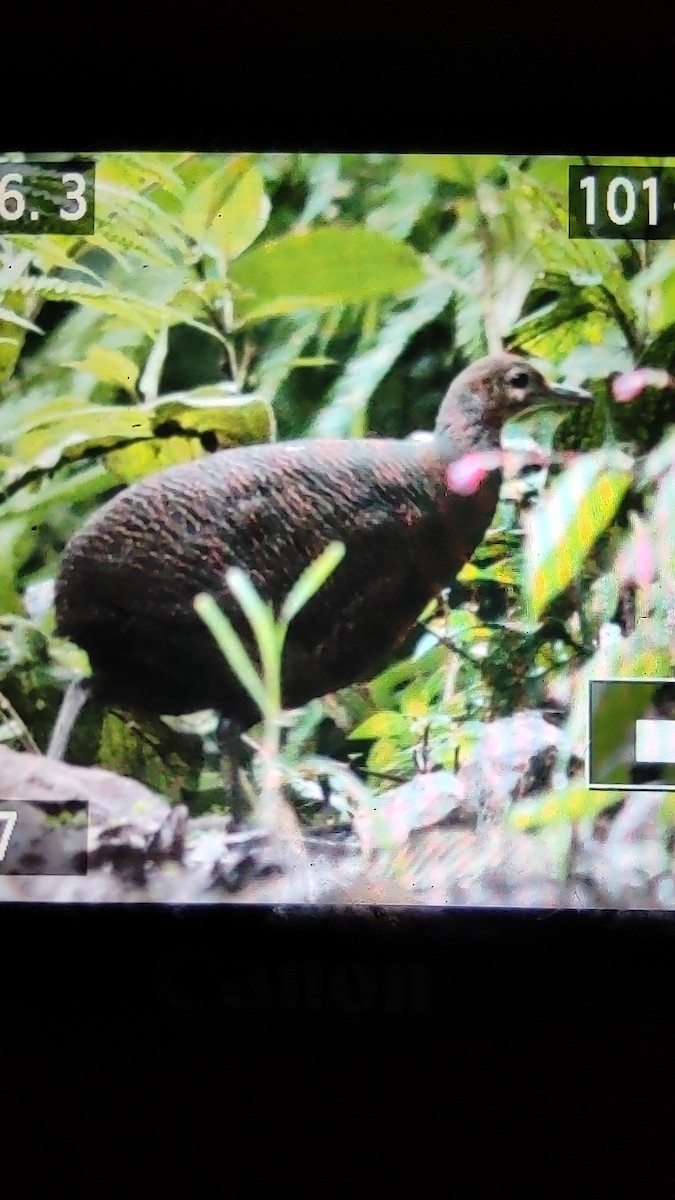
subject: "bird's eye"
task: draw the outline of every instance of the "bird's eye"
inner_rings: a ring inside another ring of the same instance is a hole
[[[518,370],[509,376],[508,381],[509,385],[517,389],[523,389],[527,387],[530,381],[530,377],[528,372],[524,370]]]

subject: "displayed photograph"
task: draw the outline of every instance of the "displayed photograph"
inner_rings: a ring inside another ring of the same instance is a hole
[[[675,160],[541,155],[162,151],[57,153],[0,152],[0,902],[669,910],[675,903]]]

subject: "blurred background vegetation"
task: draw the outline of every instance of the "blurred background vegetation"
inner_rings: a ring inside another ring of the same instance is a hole
[[[648,389],[631,405],[614,406],[608,385],[613,375],[643,365],[675,370],[675,249],[672,242],[569,240],[567,225],[567,176],[572,158],[377,154],[106,154],[96,157],[96,233],[87,237],[8,235],[0,239],[0,738],[8,745],[44,748],[65,682],[87,665],[79,651],[54,639],[50,587],[65,540],[94,508],[125,484],[162,467],[224,447],[277,437],[382,435],[400,437],[431,428],[448,381],[471,360],[503,346],[536,357],[550,377],[591,388],[596,403],[563,423],[542,419],[533,431],[540,443],[588,452],[573,489],[553,491],[565,526],[558,542],[533,553],[544,526],[530,525],[529,555],[523,553],[522,514],[551,471],[530,472],[501,504],[490,536],[440,607],[432,606],[403,656],[371,684],[308,705],[289,728],[285,744],[300,796],[306,756],[355,763],[374,789],[408,778],[418,769],[452,768],[475,742],[486,721],[524,708],[551,705],[550,680],[566,681],[556,702],[569,718],[568,760],[578,743],[584,712],[580,679],[598,666],[602,627],[617,621],[624,585],[637,590],[642,625],[621,628],[621,646],[602,668],[612,674],[669,675],[673,664],[667,618],[674,552],[660,513],[672,484],[662,440],[675,416],[674,393]],[[72,761],[109,765],[203,811],[222,797],[209,763],[211,723],[141,722],[114,714],[89,714],[72,741]],[[652,580],[637,579],[631,553],[645,529],[661,547]],[[322,796],[315,773],[304,790],[309,812]],[[674,161],[634,159],[621,164],[672,166]]]

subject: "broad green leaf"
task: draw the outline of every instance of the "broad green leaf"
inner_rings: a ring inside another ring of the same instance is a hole
[[[12,496],[3,506],[3,517],[19,513],[25,518],[30,516],[30,525],[36,525],[59,506],[66,508],[78,504],[84,504],[91,506],[109,481],[106,472],[98,463],[79,472],[76,477],[64,479],[43,479],[38,491],[24,489]],[[6,469],[0,460],[0,471]],[[8,467],[12,460],[8,460]]]
[[[398,705],[398,690],[417,678],[427,670],[431,671],[447,662],[447,651],[434,639],[432,643],[421,650],[417,658],[404,659],[388,667],[369,683],[368,691],[372,700],[372,705],[381,710],[393,708]]]
[[[424,694],[424,689],[420,687],[417,694],[410,694],[410,688],[402,698],[401,703],[401,712],[404,717],[409,720],[418,720],[423,718],[428,715],[429,709],[429,704],[428,700]]]
[[[561,791],[550,793],[533,801],[518,802],[509,812],[508,823],[517,829],[531,829],[563,822],[569,823],[592,819],[623,798],[624,792],[593,790],[583,786],[572,786]]]
[[[129,357],[119,351],[98,346],[91,346],[84,360],[67,364],[75,369],[91,373],[104,382],[119,386],[133,395],[138,375],[138,367]]]
[[[514,564],[503,563],[484,568],[477,567],[473,562],[468,562],[457,575],[458,581],[467,583],[485,581],[494,581],[506,586],[519,584],[519,573]]]
[[[229,620],[220,609],[213,597],[202,593],[194,599],[194,609],[208,627],[232,670],[259,709],[262,715],[266,714],[268,707],[267,694],[256,670],[255,666]]]
[[[538,157],[524,170],[512,168],[510,174],[516,186],[525,189],[533,184],[537,186],[551,190],[564,199],[568,194],[569,166],[579,161],[572,156],[553,156],[543,155]]]
[[[335,542],[329,544],[326,548],[312,564],[304,570],[288,594],[281,608],[280,620],[288,625],[307,603],[320,589],[345,556],[345,547],[343,543]]]
[[[512,331],[515,335],[518,349],[528,354],[538,355],[558,364],[558,368],[572,382],[574,376],[580,382],[586,379],[606,377],[610,370],[628,370],[632,365],[632,358],[623,332],[616,324],[613,316],[597,307],[596,302],[585,288],[577,292],[565,291],[557,301],[549,303],[516,322]]]
[[[525,524],[526,538],[524,552],[524,592],[530,620],[538,620],[552,600],[563,591],[578,575],[593,545],[614,517],[632,481],[633,473],[631,460],[617,450],[603,450],[579,458],[551,487],[532,514],[528,514]]]
[[[109,469],[119,478],[128,483],[174,464],[202,457],[205,451],[200,437],[205,434],[214,435],[219,449],[270,441],[274,431],[274,418],[268,402],[256,394],[234,394],[230,385],[209,385],[184,393],[168,394],[134,411],[150,414],[150,440],[112,451],[106,458]]]
[[[225,266],[245,251],[258,237],[265,227],[269,217],[271,205],[265,191],[261,174],[255,166],[251,166],[237,182],[222,206],[215,214],[202,239],[205,246],[214,248],[218,255],[224,256]]]
[[[129,777],[175,802],[183,801],[186,793],[196,786],[203,763],[203,748],[201,740],[193,732],[189,737],[184,733],[179,739],[163,720],[146,716],[140,721],[137,715],[131,720],[113,711],[107,711],[103,720],[96,755],[96,763],[108,770]]]
[[[106,467],[117,483],[129,484],[166,469],[204,457],[204,447],[198,435],[178,434],[179,435],[157,438],[150,438],[120,449],[112,449],[105,454]]]
[[[409,722],[400,712],[393,711],[385,711],[374,714],[359,725],[348,735],[352,739],[391,739],[410,735],[410,727]]]
[[[558,360],[558,374],[573,386],[592,380],[606,380],[613,372],[627,372],[635,366],[633,354],[625,339],[625,335],[619,327],[608,323],[602,336],[602,341],[598,343],[578,344]],[[549,338],[549,345],[553,350],[553,338]]]
[[[117,153],[99,155],[97,162],[97,183],[118,187],[140,192],[144,190],[149,180],[149,176],[140,157]]]
[[[45,420],[40,420],[21,434],[16,443],[15,453],[19,464],[53,469],[61,460],[75,461],[86,453],[96,449],[103,451],[118,442],[134,438],[150,437],[152,433],[151,415],[138,406],[91,406],[53,414]]]
[[[0,382],[5,382],[11,378],[25,341],[25,331],[15,320],[9,321],[0,320]],[[20,305],[23,299],[22,297],[13,297],[14,302]]]
[[[183,211],[183,223],[187,232],[195,241],[200,242],[211,228],[219,213],[224,210],[245,177],[254,168],[254,156],[250,154],[243,154],[227,162],[218,169],[211,172],[196,186],[192,188]]]
[[[408,245],[393,241],[371,230],[356,227],[314,229],[306,233],[288,235],[250,250],[232,265],[229,277],[239,290],[235,305],[238,321],[249,322],[268,316],[343,303],[357,304],[372,298],[405,293],[421,283],[424,275],[421,259]]]
[[[376,741],[369,753],[367,761],[368,769],[374,772],[386,772],[395,768],[399,762],[401,753],[400,743],[385,738]],[[394,844],[388,835],[388,828],[374,798],[373,807],[375,816],[379,818],[379,835],[376,842],[386,847],[389,843]]]
[[[270,434],[271,416],[268,404],[257,396],[234,395],[222,386],[212,385],[186,393],[169,394],[151,405],[121,406],[117,405],[76,408],[61,401],[20,433],[15,444],[16,467],[4,480],[6,486],[37,470],[47,472],[66,462],[72,462],[97,453],[106,454],[109,468],[116,476],[128,482],[175,463],[201,456],[205,452],[199,438],[203,433],[214,433],[222,446],[264,441]]]
[[[151,413],[154,428],[169,422],[178,422],[183,430],[196,433],[216,431],[221,435],[219,439],[222,446],[245,444],[269,440],[273,427],[273,416],[268,402],[256,393],[242,393],[233,390],[233,385],[226,383],[206,385],[187,392],[169,393],[159,397],[153,404],[147,406]]]

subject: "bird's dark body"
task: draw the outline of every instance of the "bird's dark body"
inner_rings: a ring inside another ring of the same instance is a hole
[[[315,696],[373,676],[392,649],[405,637],[423,608],[469,557],[492,517],[498,493],[494,480],[469,500],[448,494],[443,464],[429,444],[378,440],[314,440],[224,451],[148,478],[108,502],[69,543],[63,557],[56,596],[59,630],[89,652],[96,694],[103,700],[169,714],[213,707],[246,726],[256,719],[256,709],[232,674],[208,630],[194,612],[191,603],[200,590],[213,594],[252,649],[247,624],[225,583],[225,570],[235,564],[248,572],[261,595],[277,609],[299,575],[331,540],[342,540],[347,548],[343,562],[291,625],[285,653],[284,703],[293,708]]]
[[[277,609],[301,573],[332,540],[343,541],[347,553],[337,569],[291,624],[284,658],[283,701],[290,708],[354,682],[371,678],[408,633],[427,602],[452,579],[479,544],[492,519],[499,493],[500,474],[493,471],[470,497],[448,490],[447,465],[469,452],[498,447],[503,420],[521,407],[555,401],[554,392],[525,360],[505,354],[477,362],[453,382],[440,408],[434,437],[428,442],[385,440],[303,440],[226,451],[161,472],[124,491],[103,506],[67,544],[56,589],[57,629],[88,651],[93,673],[92,694],[103,702],[170,715],[211,707],[245,728],[257,719],[257,710],[228,667],[210,633],[192,609],[197,592],[213,594],[252,651],[251,632],[224,580],[227,569],[234,564],[248,572],[261,595]]]

